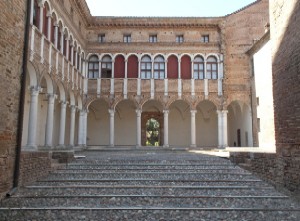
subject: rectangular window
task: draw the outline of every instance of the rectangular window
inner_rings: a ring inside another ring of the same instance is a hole
[[[98,38],[99,43],[101,43],[105,42],[105,34],[100,34],[99,33]]]
[[[131,41],[131,35],[129,34],[127,34],[123,36],[123,42],[128,43],[132,42]]]
[[[184,42],[184,36],[182,35],[177,35],[176,37],[176,41],[177,43],[181,43]]]
[[[149,42],[154,43],[158,42],[157,41],[157,35],[150,35],[149,38]]]
[[[209,35],[202,35],[201,38],[201,42],[206,43],[210,42],[209,41]]]

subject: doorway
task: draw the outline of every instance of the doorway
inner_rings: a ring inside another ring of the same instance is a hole
[[[141,131],[142,145],[145,146],[162,146],[163,142],[163,114],[159,112],[143,112],[142,115],[142,126]]]

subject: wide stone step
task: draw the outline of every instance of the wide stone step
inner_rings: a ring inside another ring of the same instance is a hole
[[[238,166],[233,165],[229,164],[220,165],[214,166],[216,165],[181,165],[183,166],[177,165],[126,165],[100,165],[94,164],[96,165],[75,164],[68,164],[66,169],[70,169],[87,170],[91,169],[96,170],[156,170],[160,171],[169,170],[207,170],[205,169],[212,170],[221,170],[219,169],[226,170],[244,170]]]
[[[81,220],[98,220],[102,221],[113,220],[176,220],[185,221],[222,220],[239,221],[244,220],[267,221],[299,221],[300,212],[292,209],[268,209],[238,208],[231,209],[225,208],[219,208],[215,207],[211,208],[165,208],[154,207],[150,208],[137,207],[133,208],[99,208],[95,209],[87,208],[80,208],[76,207],[72,208],[68,207],[60,207],[58,208],[32,208],[0,209],[0,220],[12,220],[16,221],[31,220],[70,220],[74,221]]]
[[[179,180],[167,180],[155,179],[157,180],[149,179],[138,179],[134,180],[130,179],[109,179],[105,180],[101,179],[93,179],[87,180],[77,179],[69,180],[62,179],[56,180],[51,181],[47,180],[42,180],[35,183],[36,186],[53,186],[82,185],[98,185],[117,186],[132,185],[137,186],[141,185],[144,186],[148,185],[149,186],[173,186],[171,185],[180,186],[241,186],[262,187],[266,187],[270,185],[260,180],[243,180],[245,181],[237,180],[233,181],[233,180]]]
[[[133,195],[142,195],[146,196],[157,195],[182,196],[191,196],[195,195],[212,196],[278,196],[278,193],[271,187],[230,186],[232,187],[226,186],[160,186],[113,186],[77,185],[72,186],[29,186],[22,189],[16,194],[19,196],[30,196],[34,195],[36,196],[59,195],[80,195],[84,196],[89,195]]]
[[[166,173],[170,174],[174,173],[175,174],[186,173],[193,174],[197,173],[201,174],[206,173],[224,173],[229,174],[227,173],[234,174],[249,174],[251,173],[244,171],[246,170],[238,169],[127,169],[123,168],[107,169],[72,169],[69,168],[65,169],[61,169],[54,172],[55,173],[67,173],[65,174],[72,173],[114,173],[118,172],[127,173]]]
[[[177,197],[179,196],[166,196],[162,195],[154,196],[132,195],[114,195],[108,196],[102,195],[80,196],[82,195],[74,196],[51,195],[42,197],[33,196],[23,197],[13,197],[8,200],[5,200],[0,207],[17,207],[21,208],[26,207],[32,207],[40,208],[41,206],[46,207],[72,207],[95,208],[131,207],[165,207],[167,208],[172,207],[193,208],[197,207],[202,208],[211,208],[215,207],[224,208],[262,208],[266,209],[285,208],[295,208],[299,209],[300,207],[290,201],[288,197],[282,196],[258,196],[260,197],[248,196],[244,197],[238,196],[213,196],[215,197],[207,196],[200,196],[198,195]]]
[[[52,180],[63,179],[67,180],[80,179],[155,179],[176,180],[180,179],[181,180],[221,180],[241,180],[256,179],[252,174],[248,173],[150,173],[144,172],[134,173],[136,172],[128,173],[115,172],[113,173],[105,173],[101,172],[95,173],[85,173],[83,172],[69,173],[53,173],[48,176],[47,180]]]

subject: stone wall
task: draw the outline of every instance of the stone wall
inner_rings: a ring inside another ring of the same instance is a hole
[[[0,9],[1,13],[0,20],[0,74],[1,78],[0,83],[0,98],[1,102],[0,109],[0,197],[12,188],[13,180],[13,175],[15,160],[15,154],[17,135],[18,114],[19,107],[20,85],[20,79],[22,63],[25,21],[25,15],[26,1],[22,0],[15,0],[13,1],[0,1]]]
[[[51,170],[51,154],[47,152],[23,152],[21,153],[20,166],[20,172],[19,185],[21,186],[35,181],[39,178],[47,175]]]

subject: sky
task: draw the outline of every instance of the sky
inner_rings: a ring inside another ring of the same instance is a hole
[[[223,16],[231,13],[242,8],[247,5],[252,3],[257,0],[86,0],[88,5],[89,5],[90,11],[93,16],[138,16],[149,17],[147,16],[156,17],[206,17]]]

